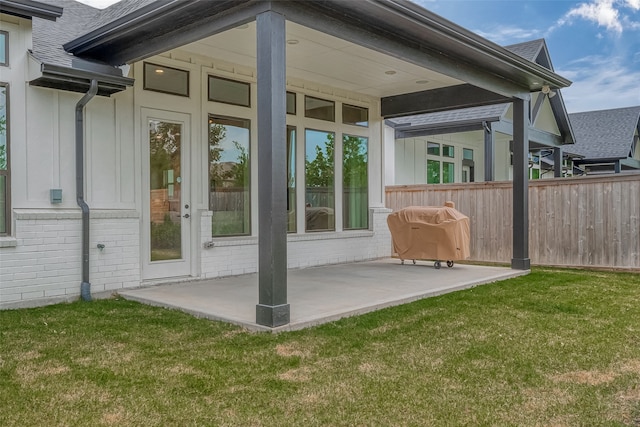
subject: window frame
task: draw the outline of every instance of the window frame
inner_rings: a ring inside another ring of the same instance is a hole
[[[234,237],[247,237],[253,235],[252,219],[253,213],[252,195],[253,191],[252,184],[252,161],[251,150],[253,142],[252,133],[252,121],[248,118],[231,116],[213,113],[207,113],[207,140],[206,144],[207,148],[207,182],[206,186],[208,195],[207,200],[208,207],[211,212],[215,213],[211,208],[211,177],[209,168],[211,163],[210,156],[209,136],[211,121],[216,119],[243,122],[247,122],[248,127],[244,128],[249,131],[248,138],[248,147],[247,151],[248,159],[247,171],[248,193],[247,201],[248,205],[247,210],[247,232],[243,233],[218,234],[214,234],[212,225],[211,238],[216,239]],[[213,214],[212,219],[213,222]]]
[[[5,133],[6,149],[5,153],[6,159],[6,169],[0,171],[0,176],[5,176],[5,210],[4,214],[5,220],[4,226],[5,232],[0,232],[0,236],[10,236],[12,231],[11,228],[11,180],[10,133],[10,85],[6,82],[0,81],[0,87],[3,87],[5,91]]]
[[[207,74],[207,99],[209,102],[213,102],[222,104],[238,106],[242,107],[251,108],[252,106],[251,87],[251,83],[245,81],[223,77],[218,75],[212,74]],[[247,87],[247,104],[225,101],[211,98],[211,80],[213,79],[222,80],[239,84],[243,85]]]
[[[143,90],[160,93],[190,98],[190,74],[189,70],[185,70],[169,66],[144,61],[143,64]],[[186,73],[187,83],[187,94],[182,93],[159,89],[149,87],[147,84],[146,71],[147,66],[159,67],[184,73]]]
[[[10,52],[9,51],[10,47],[9,38],[9,33],[8,31],[0,30],[0,34],[4,35],[4,48],[5,56],[4,61],[0,61],[0,66],[8,67],[10,62],[9,60],[10,56]]]

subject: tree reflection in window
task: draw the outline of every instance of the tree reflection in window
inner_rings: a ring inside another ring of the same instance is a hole
[[[305,201],[306,231],[327,231],[335,229],[335,217],[334,213],[335,201],[334,165],[335,151],[335,133],[327,132],[306,129],[305,135],[305,172],[306,188]]]
[[[250,132],[250,120],[214,116],[210,116],[208,137],[209,157],[209,209],[213,212],[212,225],[212,236],[243,235],[250,235],[250,160],[249,156]]]

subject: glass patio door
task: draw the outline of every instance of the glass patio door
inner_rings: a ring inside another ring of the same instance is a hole
[[[143,227],[143,275],[145,279],[184,276],[190,275],[190,248],[191,218],[189,182],[189,115],[143,109],[143,147],[145,163],[143,174],[145,204]]]

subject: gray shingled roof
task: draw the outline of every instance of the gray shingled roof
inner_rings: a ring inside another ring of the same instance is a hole
[[[157,0],[120,0],[120,1],[102,10],[90,21],[84,23],[83,29],[83,33],[86,34],[118,19],[135,11]]]
[[[532,62],[536,62],[540,53],[540,52],[545,44],[544,39],[539,39],[506,46],[503,47],[506,49]]]
[[[78,37],[83,34],[86,23],[91,21],[100,11],[100,10],[73,0],[41,0],[43,3],[52,4],[63,8],[63,15],[54,22],[38,18],[33,18],[32,24],[33,44],[33,55],[40,61],[49,64],[71,67],[73,56],[62,49],[63,44]]]
[[[633,141],[634,134],[640,120],[640,106],[633,107],[568,114],[576,137],[576,143],[566,147],[566,151],[584,156],[586,159],[627,158],[630,152]]]
[[[488,106],[472,107],[463,109],[433,113],[402,117],[390,119],[391,122],[398,124],[409,124],[413,127],[427,127],[431,125],[448,124],[454,125],[458,123],[469,122],[496,121],[505,114],[510,104],[498,104]]]

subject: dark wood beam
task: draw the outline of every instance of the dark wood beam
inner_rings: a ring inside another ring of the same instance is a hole
[[[492,105],[511,102],[512,99],[469,84],[463,84],[448,87],[385,97],[381,99],[381,113],[384,118],[389,118],[406,116],[444,111],[455,110],[464,108],[488,105]]]

